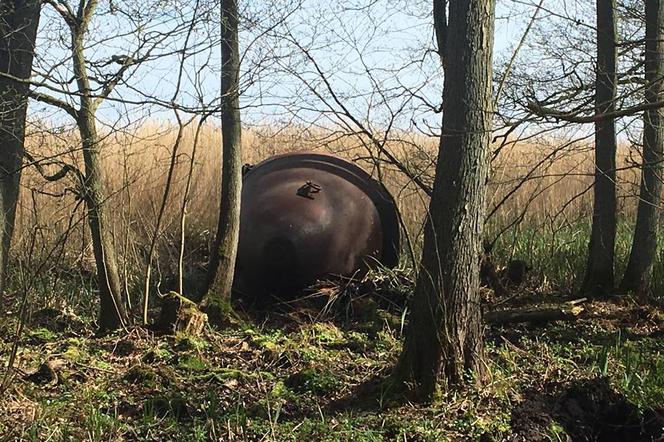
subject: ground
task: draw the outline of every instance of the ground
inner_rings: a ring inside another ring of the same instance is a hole
[[[392,397],[383,385],[400,352],[405,316],[401,314],[402,294],[373,281],[369,290],[351,290],[351,296],[337,288],[318,291],[336,302],[327,305],[307,303],[269,314],[239,314],[244,319],[224,331],[208,327],[201,336],[161,335],[140,327],[96,337],[93,324],[64,309],[43,309],[33,312],[20,338],[14,372],[0,398],[0,440],[130,440],[317,441],[562,440],[664,440],[664,310],[628,299],[581,302],[583,310],[574,321],[486,326],[488,378],[483,387],[439,394],[431,404],[417,405]],[[570,295],[517,288],[501,299],[488,295],[484,309],[522,308],[537,305],[561,305]],[[15,338],[16,314],[8,311],[0,321],[0,359],[5,366]]]

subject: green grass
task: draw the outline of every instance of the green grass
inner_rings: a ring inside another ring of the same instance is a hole
[[[571,223],[557,221],[549,224],[537,225],[520,225],[502,234],[497,241],[492,253],[498,263],[505,263],[513,259],[522,259],[529,263],[546,288],[553,290],[562,290],[577,289],[585,270],[588,251],[588,241],[591,226],[589,221],[582,220]],[[616,260],[615,267],[616,282],[619,283],[626,267],[630,252],[634,226],[633,221],[621,219],[617,225],[615,254]],[[652,293],[657,298],[664,298],[664,241],[659,241],[652,276]],[[495,226],[488,226],[487,237],[494,238],[497,233]]]
[[[642,407],[657,407],[664,403],[664,345],[659,339],[646,338],[636,342],[624,339],[619,331],[615,336],[615,341],[602,346],[597,353],[596,371],[601,376],[608,376],[613,380],[613,384],[631,401]]]
[[[381,441],[502,440],[523,434],[522,423],[546,440],[563,440],[578,435],[569,427],[564,411],[553,407],[572,396],[582,403],[589,385],[606,385],[605,398],[620,400],[644,414],[664,403],[664,312],[655,305],[643,306],[628,297],[618,302],[601,301],[584,303],[587,313],[576,322],[488,327],[486,349],[487,380],[481,388],[444,392],[430,404],[416,405],[386,397],[382,385],[400,354],[405,317],[399,303],[413,288],[412,268],[373,273],[371,294],[351,301],[340,313],[327,315],[317,322],[277,314],[253,322],[246,320],[227,330],[207,329],[203,336],[154,336],[142,330],[100,337],[93,334],[94,303],[84,303],[73,295],[58,304],[43,293],[35,298],[33,313],[46,306],[68,311],[65,321],[47,315],[38,322],[29,322],[22,339],[17,361],[19,371],[12,388],[0,399],[0,440],[96,440]],[[521,227],[502,236],[493,250],[494,259],[499,266],[511,259],[526,259],[535,269],[527,286],[515,291],[507,304],[555,302],[583,275],[589,226],[578,224],[553,228]],[[35,372],[45,360],[60,362],[58,384],[37,384],[22,375]],[[15,328],[15,315],[0,317],[0,363],[5,364]],[[621,274],[629,251],[630,225],[619,224],[617,275]],[[664,285],[664,252],[660,249],[654,271],[655,293]],[[41,284],[40,289],[66,290],[64,284]],[[531,412],[537,425],[527,420]]]
[[[116,438],[187,440],[263,440],[394,441],[409,440],[429,441],[467,439],[501,440],[512,435],[513,411],[532,389],[553,395],[577,380],[607,379],[613,391],[642,411],[664,403],[664,345],[661,340],[637,335],[638,323],[631,324],[628,331],[588,319],[579,324],[561,323],[540,328],[514,327],[503,339],[487,341],[488,381],[482,388],[444,394],[425,407],[384,401],[379,391],[355,397],[354,392],[374,374],[384,379],[400,350],[400,336],[386,328],[373,337],[330,323],[302,324],[286,332],[282,327],[230,331],[204,336],[195,347],[182,345],[183,337],[142,338],[135,341],[135,351],[120,356],[111,352],[120,337],[57,338],[50,342],[27,341],[23,348],[26,355],[50,350],[67,361],[59,374],[68,381],[49,388],[16,378],[15,384],[22,394],[4,398],[3,406],[26,397],[37,410],[32,421],[18,419],[22,412],[1,416],[0,433],[27,440],[41,440],[53,434],[56,440],[112,440]],[[566,428],[554,418],[541,430],[553,440],[565,440]],[[167,356],[142,364],[141,359],[155,348]],[[22,362],[25,371],[35,370],[39,357]],[[629,317],[639,307],[626,305],[618,311]],[[574,342],[566,339],[571,333],[579,336]],[[75,348],[76,357],[63,356]]]

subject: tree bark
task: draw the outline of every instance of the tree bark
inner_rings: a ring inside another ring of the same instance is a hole
[[[662,174],[662,162],[664,158],[664,109],[650,109],[644,113],[643,146],[643,159],[639,200],[635,230],[629,261],[620,288],[622,292],[634,292],[645,295],[649,290],[650,276],[656,252],[659,214],[659,206],[661,202]],[[646,30],[645,57],[645,78],[646,82],[645,99],[648,104],[660,101],[664,98],[664,87],[662,79],[664,75],[664,3],[660,0],[647,0],[645,4]]]
[[[6,77],[0,76],[0,295],[4,291],[10,245],[14,227],[24,149],[25,129],[29,87],[27,83],[18,82]],[[28,79],[31,74],[37,30],[40,16],[41,4],[40,0],[4,0],[0,5],[0,72],[16,78]]]
[[[445,52],[447,36],[447,0],[433,0],[433,20],[437,46],[437,51],[444,70],[446,67],[446,59]]]
[[[84,36],[97,4],[97,0],[90,0],[84,9],[80,10],[77,26],[72,29],[72,63],[79,93],[80,108],[77,112],[77,124],[81,137],[85,174],[82,191],[86,204],[96,266],[98,285],[100,295],[99,326],[102,331],[123,327],[128,321],[121,295],[122,291],[117,266],[113,240],[108,229],[104,206],[106,202],[102,181],[102,168],[100,158],[100,142],[96,127],[95,115],[97,106],[90,85],[84,53]]]
[[[227,304],[231,291],[233,280],[239,235],[241,184],[241,125],[239,95],[239,71],[240,67],[238,35],[238,7],[237,0],[222,0],[222,60],[221,89],[223,100],[222,117],[222,135],[223,141],[222,156],[221,194],[217,232],[212,250],[204,293],[205,297],[204,302],[207,307],[220,307]]]
[[[444,83],[442,132],[433,191],[425,230],[424,247],[403,351],[393,373],[393,379],[397,385],[405,386],[414,400],[428,401],[435,391],[437,378],[441,369],[448,388],[466,384],[468,372],[472,373],[476,382],[481,382],[483,375],[483,340],[479,288],[479,270],[485,209],[486,184],[489,170],[488,158],[493,112],[492,81],[492,58],[495,0],[450,0],[449,5],[449,19],[445,52],[447,58]]]
[[[595,162],[594,203],[591,234],[586,270],[581,290],[583,294],[594,297],[602,297],[612,294],[614,287],[614,258],[616,227],[616,147],[615,121],[613,117],[595,122]],[[597,54],[595,104],[597,114],[609,114],[615,111],[615,103],[617,79],[616,72],[616,35],[615,0],[597,0]]]
[[[121,294],[122,290],[117,265],[114,244],[107,225],[104,205],[106,201],[102,184],[102,169],[100,159],[100,146],[96,128],[94,113],[84,105],[79,112],[79,118],[78,125],[81,136],[85,170],[85,181],[82,189],[88,213],[88,218],[96,266],[98,286],[100,297],[100,305],[98,321],[101,331],[117,329],[126,325],[127,316]]]

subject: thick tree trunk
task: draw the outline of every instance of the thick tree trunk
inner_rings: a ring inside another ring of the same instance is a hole
[[[424,248],[403,351],[393,373],[397,385],[406,385],[415,400],[428,400],[434,392],[441,367],[448,387],[460,386],[467,381],[466,375],[471,371],[479,382],[483,376],[483,341],[479,289],[479,268],[482,246],[481,242],[485,212],[486,183],[489,169],[488,156],[493,114],[492,81],[492,57],[495,1],[491,0],[450,0],[449,5],[449,20],[445,53],[447,57],[443,98],[443,126],[434,186],[425,233]]]
[[[8,256],[13,230],[18,197],[25,135],[25,125],[29,87],[27,83],[22,83],[0,75],[0,294],[4,291]],[[0,4],[0,73],[26,80],[30,78],[37,30],[40,16],[41,2],[37,0],[3,0]]]
[[[620,287],[622,292],[632,291],[643,294],[649,290],[649,280],[656,252],[659,208],[661,202],[662,174],[662,162],[664,158],[664,111],[660,108],[646,111],[644,115],[643,144],[643,160],[640,192],[634,238],[627,268]],[[653,103],[664,99],[664,85],[662,79],[664,75],[664,2],[660,0],[646,0],[645,5],[646,27],[645,76],[647,87],[645,93],[646,102]]]
[[[616,226],[616,139],[614,119],[610,118],[595,122],[595,162],[594,205],[591,236],[585,275],[582,287],[582,293],[593,297],[610,295],[614,288],[614,257]],[[616,37],[615,0],[597,0],[597,54],[595,104],[597,114],[611,113],[615,111],[615,102],[617,78],[616,73]]]
[[[223,156],[222,163],[221,194],[218,225],[209,265],[205,291],[206,297],[204,301],[207,306],[223,306],[230,297],[234,273],[239,232],[241,185],[241,124],[239,102],[239,76],[238,9],[237,0],[222,0],[222,62],[221,89],[223,100],[222,118]]]

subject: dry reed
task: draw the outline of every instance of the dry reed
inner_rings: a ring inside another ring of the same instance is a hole
[[[589,216],[592,191],[592,150],[589,141],[572,142],[564,139],[534,138],[525,142],[511,142],[506,144],[492,163],[493,172],[489,187],[488,212],[505,199],[490,219],[493,232],[520,223],[534,224],[559,220],[568,221]],[[108,198],[106,205],[117,248],[125,269],[143,263],[164,187],[166,174],[177,128],[172,125],[153,122],[133,129],[111,132],[103,138],[104,177]],[[46,182],[32,166],[24,170],[14,245],[17,255],[52,248],[65,236],[60,245],[62,261],[91,270],[92,254],[82,206],[72,191],[76,184],[72,176],[53,183]],[[417,243],[427,202],[426,195],[392,166],[377,167],[366,158],[380,156],[362,136],[314,131],[304,128],[253,127],[245,129],[243,136],[244,162],[255,163],[274,154],[298,150],[309,150],[331,152],[356,161],[375,176],[380,177],[395,197],[409,234]],[[189,199],[186,235],[190,261],[202,261],[215,224],[219,191],[221,137],[219,127],[207,123],[202,130],[195,160],[191,195]],[[164,218],[160,250],[160,263],[173,262],[184,188],[192,152],[196,122],[192,122],[185,131],[174,175],[174,185]],[[72,130],[40,130],[35,124],[26,145],[37,160],[55,159],[82,167],[77,136]],[[419,135],[400,134],[399,140],[387,141],[388,148],[407,165],[432,176],[437,140]],[[620,147],[618,176],[621,213],[632,211],[638,175],[629,165],[634,163],[633,152],[626,147]],[[54,172],[59,166],[45,162],[47,171]]]

